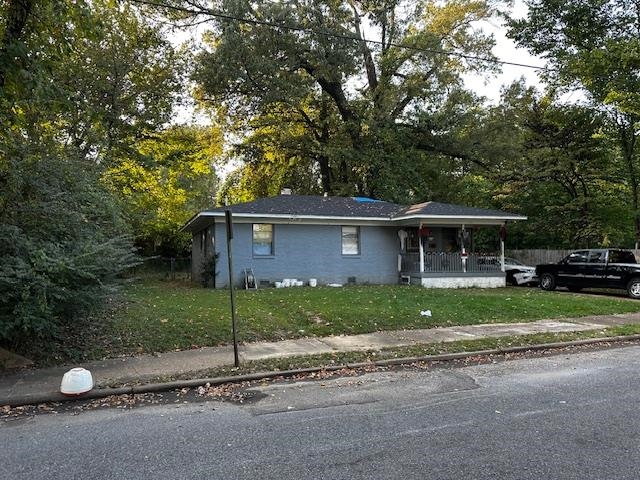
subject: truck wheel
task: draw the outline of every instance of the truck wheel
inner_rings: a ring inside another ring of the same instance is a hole
[[[551,291],[555,289],[556,287],[556,283],[555,278],[552,274],[548,273],[545,273],[541,275],[539,282],[540,288],[547,291]],[[639,282],[639,286],[640,288],[640,284]],[[640,278],[639,281],[640,283]]]
[[[633,278],[628,282],[627,286],[627,290],[628,296],[635,299],[639,299],[640,297],[640,277],[638,278]]]

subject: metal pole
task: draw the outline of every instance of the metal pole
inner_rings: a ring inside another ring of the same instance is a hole
[[[233,336],[234,358],[234,366],[239,367],[239,360],[237,339],[236,320],[236,310],[235,306],[233,274],[232,253],[231,241],[233,237],[232,220],[231,210],[226,210],[225,213],[227,240],[228,266],[229,272],[229,280],[230,296],[231,308],[232,328]]]

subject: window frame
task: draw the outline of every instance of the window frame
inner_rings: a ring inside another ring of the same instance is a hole
[[[580,251],[575,251],[566,257],[566,264],[579,264],[588,263],[589,257],[589,250],[578,250]]]
[[[252,223],[252,256],[260,258],[272,257],[275,255],[274,236],[274,230],[275,232],[274,224],[268,223]],[[271,235],[270,236],[270,242],[268,243],[270,246],[269,253],[260,253],[256,251],[256,246],[262,244],[266,245],[266,242],[256,242],[256,226],[269,226]]]
[[[342,225],[341,228],[341,252],[342,256],[349,257],[356,257],[361,255],[361,230],[359,226],[349,225]],[[345,235],[345,229],[355,229],[355,240],[356,252],[354,253],[345,252],[345,239],[348,238],[349,233]]]

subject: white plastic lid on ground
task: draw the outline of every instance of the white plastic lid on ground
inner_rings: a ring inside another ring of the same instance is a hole
[[[89,370],[78,367],[79,368],[74,368],[66,372],[63,376],[60,388],[60,392],[65,395],[79,395],[90,391],[94,385],[92,376]]]

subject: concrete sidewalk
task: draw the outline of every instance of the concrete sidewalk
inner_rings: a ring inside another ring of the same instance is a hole
[[[617,325],[640,323],[640,313],[607,316],[583,317],[574,319],[544,320],[526,323],[492,324],[425,329],[378,332],[366,334],[317,338],[305,338],[272,342],[259,342],[240,345],[240,363],[248,361],[352,351],[379,350],[384,348],[495,337],[551,332],[570,332],[601,329]],[[233,346],[223,346],[135,357],[125,357],[62,367],[18,371],[0,376],[0,406],[9,403],[12,398],[40,398],[49,392],[53,398],[59,395],[60,382],[64,373],[72,367],[81,366],[91,371],[97,388],[116,384],[153,382],[159,379],[217,367],[233,365]]]

